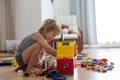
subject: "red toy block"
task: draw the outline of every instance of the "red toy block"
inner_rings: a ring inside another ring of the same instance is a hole
[[[70,59],[64,58],[62,59],[57,59],[57,68],[59,73],[62,74],[74,74],[75,60],[74,59]]]

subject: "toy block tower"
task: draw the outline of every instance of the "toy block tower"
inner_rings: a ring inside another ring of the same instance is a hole
[[[57,49],[57,68],[59,73],[62,74],[73,74],[74,72],[75,64],[76,60],[75,62],[76,50],[76,46],[75,42],[58,42]]]

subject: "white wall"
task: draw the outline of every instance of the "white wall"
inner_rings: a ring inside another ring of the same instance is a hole
[[[14,14],[15,18],[15,32],[16,36],[15,37],[16,39],[20,39],[24,37],[28,34],[32,33],[38,30],[39,29],[41,24],[44,19],[49,18],[53,18],[54,16],[54,9],[52,4],[50,0],[11,0],[14,1],[15,6],[14,4],[15,10],[14,12],[15,16]]]
[[[42,21],[43,21],[48,18],[54,18],[54,7],[52,2],[50,1],[52,0],[41,0],[41,9]]]
[[[1,29],[0,34],[0,50],[5,50],[6,43],[4,42],[7,40],[12,40],[16,39],[19,40],[23,38],[27,35],[36,31],[39,29],[42,21],[43,20],[46,18],[52,17],[52,18],[54,17],[54,13],[53,6],[51,2],[51,0],[0,0],[0,31]]]
[[[55,6],[54,4],[55,8],[55,16],[62,15],[69,15],[70,13],[70,0],[54,0],[55,2]]]
[[[41,0],[12,0],[14,5],[14,10],[15,8],[14,12],[15,10],[14,14],[15,20],[15,37],[16,39],[20,39],[24,37],[28,34],[32,33],[38,30],[40,26],[41,22]]]

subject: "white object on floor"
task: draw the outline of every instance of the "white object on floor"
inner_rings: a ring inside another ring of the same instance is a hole
[[[23,71],[22,70],[18,70],[17,75],[19,77],[23,77]]]

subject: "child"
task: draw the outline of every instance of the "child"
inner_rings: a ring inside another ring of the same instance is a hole
[[[37,67],[35,67],[36,63],[37,61],[38,63],[38,56],[43,56],[44,54],[44,50],[48,53],[54,56],[55,58],[56,56],[56,50],[49,45],[48,42],[53,39],[56,35],[60,34],[61,27],[59,23],[56,20],[52,19],[46,19],[38,31],[39,32],[36,32],[32,34],[29,35],[22,40],[15,52],[15,58],[19,66],[15,71],[20,70],[18,69],[22,69],[24,71],[30,72],[32,71],[37,72],[41,72],[41,70]]]

